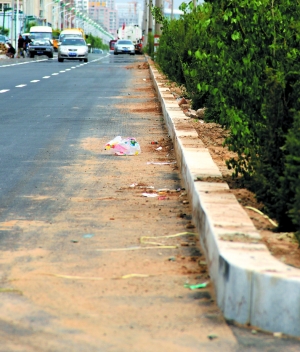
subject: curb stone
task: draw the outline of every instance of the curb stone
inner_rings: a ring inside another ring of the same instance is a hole
[[[229,186],[225,183],[218,183],[198,181],[202,177],[222,177],[221,173],[194,129],[180,129],[180,122],[188,119],[179,107],[170,90],[160,83],[161,75],[148,59],[151,77],[158,95],[169,134],[172,139],[179,169],[183,178],[192,208],[193,217],[196,227],[200,234],[201,244],[205,252],[211,278],[214,284],[218,305],[227,320],[241,324],[248,324],[270,332],[279,332],[296,337],[300,337],[300,270],[284,264],[273,257],[266,246],[258,242],[260,237],[250,218],[236,199],[234,195],[229,193]],[[234,242],[237,237],[239,241]]]

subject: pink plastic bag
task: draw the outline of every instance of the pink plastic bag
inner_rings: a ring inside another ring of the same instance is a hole
[[[119,155],[137,155],[141,153],[140,145],[139,144],[135,138],[131,137],[122,138],[121,136],[117,136],[112,140],[105,144],[104,149],[108,151],[112,154]]]

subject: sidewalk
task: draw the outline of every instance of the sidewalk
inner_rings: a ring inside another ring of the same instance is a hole
[[[221,173],[213,161],[208,151],[199,139],[196,131],[184,127],[185,116],[167,87],[165,86],[161,76],[154,66],[150,62],[150,72],[162,106],[164,117],[174,144],[179,168],[183,177],[193,209],[193,218],[200,234],[200,241],[206,253],[210,274],[215,286],[218,305],[227,320],[243,324],[249,324],[270,332],[279,332],[293,336],[300,336],[300,270],[286,265],[276,260],[270,253],[265,245],[256,242],[260,237],[251,220],[242,208],[234,196],[228,193],[228,184],[198,181],[202,177],[222,177]]]

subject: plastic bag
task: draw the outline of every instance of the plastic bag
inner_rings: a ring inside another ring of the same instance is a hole
[[[112,140],[105,144],[104,149],[108,151],[112,154],[119,155],[137,155],[141,153],[141,149],[139,144],[136,139],[132,137],[128,137],[124,138],[120,136],[117,136]]]

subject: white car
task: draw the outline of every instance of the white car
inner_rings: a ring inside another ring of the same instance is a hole
[[[123,40],[118,40],[115,44],[114,51],[114,55],[122,54],[126,54],[135,55],[135,48],[133,42],[130,40],[125,40],[121,39]]]
[[[65,37],[60,43],[58,47],[58,62],[62,62],[66,59],[67,60],[77,60],[81,61],[88,62],[88,47],[84,39],[83,38],[75,37]]]

